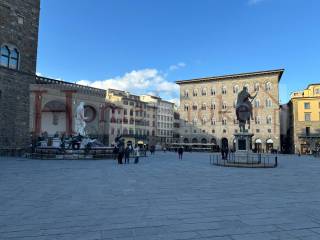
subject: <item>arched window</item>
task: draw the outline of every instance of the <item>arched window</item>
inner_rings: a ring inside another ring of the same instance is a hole
[[[201,141],[202,144],[207,144],[207,142],[208,142],[206,138],[202,138]]]
[[[19,53],[15,47],[11,52],[10,59],[9,68],[13,69],[18,70],[18,69]]]
[[[184,96],[187,97],[189,97],[189,91],[187,90],[184,91]]]
[[[227,90],[225,86],[223,86],[222,89],[222,93],[223,95],[227,94]]]
[[[206,108],[206,103],[203,103],[201,107],[201,110],[206,110],[207,106]]]
[[[189,106],[190,105],[186,104],[184,106],[184,111],[189,111]]]
[[[259,116],[256,116],[255,119],[255,123],[257,124],[261,124],[261,121]]]
[[[255,99],[254,104],[255,107],[258,108],[260,107],[260,100],[259,99]]]
[[[194,111],[198,110],[197,109],[197,105],[195,103],[192,108],[193,108]]]
[[[19,66],[19,59],[20,55],[19,52],[16,47],[10,47],[7,45],[3,45],[0,50],[1,50],[0,57],[0,65],[8,68],[18,70]]]
[[[259,91],[260,87],[259,83],[256,83],[254,86],[254,90],[257,91]]]
[[[195,88],[193,91],[193,95],[195,98],[198,94],[197,90]]]
[[[248,92],[250,91],[249,84],[245,84],[244,87],[246,87]]]
[[[207,91],[206,88],[203,88],[202,91],[202,96],[206,96],[207,95]]]
[[[215,118],[212,118],[211,121],[211,125],[215,125],[216,123],[216,122]]]
[[[201,119],[202,125],[205,125],[207,121],[206,117],[204,117]]]
[[[272,101],[269,97],[269,99],[266,99],[266,107],[268,107],[268,108],[272,107]]]
[[[272,118],[273,117],[269,116],[267,118],[267,124],[272,124]]]
[[[10,52],[9,48],[5,45],[1,47],[1,63],[0,61],[1,66],[8,67],[9,67]]]
[[[267,82],[265,87],[266,89],[266,91],[271,91],[272,89],[272,83],[271,82]]]
[[[212,102],[211,105],[211,110],[215,110],[216,108],[215,102]]]
[[[213,97],[216,93],[215,89],[213,88],[211,88],[211,94]]]
[[[193,138],[192,141],[192,143],[198,143],[198,139],[197,138]]]
[[[226,110],[227,109],[227,105],[226,102],[223,102],[222,107],[223,110]]]
[[[236,94],[239,92],[239,86],[237,85],[236,84],[233,88],[233,93]]]
[[[194,125],[197,124],[197,120],[198,121],[196,117],[194,117],[193,122]]]
[[[222,120],[222,125],[227,125],[227,120],[228,119],[224,118]]]

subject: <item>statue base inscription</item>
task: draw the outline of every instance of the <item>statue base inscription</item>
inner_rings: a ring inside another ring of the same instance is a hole
[[[235,153],[234,155],[237,162],[241,162],[246,163],[253,160],[248,159],[252,152],[251,149],[252,138],[254,135],[254,134],[246,132],[242,132],[240,133],[234,134],[235,138]]]
[[[243,132],[241,133],[234,134],[235,138],[235,144],[236,142],[235,150],[236,152],[241,151],[251,151],[251,149],[252,137],[255,135],[247,132]]]

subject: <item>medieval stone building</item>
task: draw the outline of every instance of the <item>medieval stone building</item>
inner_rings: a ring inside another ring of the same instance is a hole
[[[189,143],[209,143],[209,142],[220,145],[222,140],[228,140],[230,149],[233,146],[234,136],[239,130],[238,122],[236,118],[235,109],[238,94],[245,86],[252,95],[258,92],[257,97],[252,101],[254,118],[251,122],[251,127],[250,132],[254,134],[252,149],[259,151],[269,151],[280,148],[279,91],[278,85],[284,70],[276,70],[246,73],[179,81],[175,82],[180,85],[180,107],[179,111],[181,119],[180,129],[179,130],[182,142]]]
[[[0,153],[10,152],[15,153],[23,152],[30,145],[29,120],[29,111],[30,107],[29,92],[29,87],[31,83],[35,83],[36,62],[37,58],[38,31],[39,23],[40,0],[1,0],[0,5],[0,96]]]

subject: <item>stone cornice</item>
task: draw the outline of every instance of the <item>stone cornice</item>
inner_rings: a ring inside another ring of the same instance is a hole
[[[284,69],[278,69],[274,70],[262,71],[246,73],[218,76],[209,77],[201,78],[186,80],[179,80],[175,82],[178,84],[186,84],[200,82],[210,81],[223,80],[248,77],[256,76],[269,75],[274,74],[278,74],[278,82],[279,82],[281,78],[284,71]]]

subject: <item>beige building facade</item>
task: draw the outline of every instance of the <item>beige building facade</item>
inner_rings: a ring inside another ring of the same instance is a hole
[[[174,112],[174,103],[169,102],[164,100],[159,97],[148,95],[143,95],[139,98],[143,101],[150,104],[154,104],[156,108],[157,112],[156,113],[156,142],[164,147],[165,145],[173,142],[173,134]]]
[[[253,133],[252,149],[266,152],[280,148],[280,128],[279,95],[279,82],[284,71],[282,68],[278,70],[264,71],[220,76],[178,81],[176,82],[180,87],[180,106],[179,110],[181,121],[180,131],[181,141],[187,143],[196,142],[221,144],[222,139],[228,139],[229,148],[233,148],[234,138],[234,134],[240,130],[236,118],[235,110],[238,93],[246,86],[252,96],[258,93],[256,98],[252,101],[253,109],[253,118],[249,132]]]
[[[115,138],[121,135],[125,138],[126,142],[130,141],[134,144],[138,143],[149,144],[155,144],[156,124],[156,106],[151,103],[148,103],[140,99],[140,96],[132,94],[128,92],[119,90],[112,89],[108,89],[107,92],[106,99],[119,107],[119,109],[111,112],[110,127],[111,130],[110,135],[110,142],[115,144]]]

